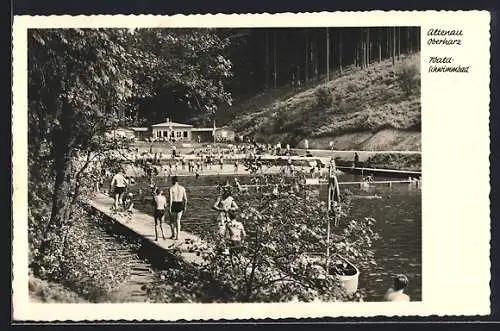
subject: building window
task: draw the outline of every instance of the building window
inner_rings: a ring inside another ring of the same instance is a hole
[[[168,131],[164,130],[163,133],[163,137],[168,137]]]
[[[188,138],[188,131],[184,131],[183,133],[183,137],[186,138]]]
[[[171,131],[171,138],[175,138],[175,132],[173,131]]]
[[[176,134],[177,138],[181,138],[182,136],[182,132],[181,131],[177,131]]]
[[[156,135],[158,139],[159,138],[161,137],[161,131],[156,131]]]

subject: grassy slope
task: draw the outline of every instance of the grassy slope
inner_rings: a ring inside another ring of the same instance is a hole
[[[394,67],[390,61],[373,64],[367,69],[349,67],[345,69],[343,75],[332,79],[325,86],[333,93],[333,102],[331,107],[321,108],[317,106],[316,90],[321,86],[304,88],[300,91],[290,87],[279,89],[268,94],[264,93],[242,102],[231,110],[232,114],[224,113],[220,119],[242,134],[255,134],[258,140],[271,142],[288,141],[297,146],[305,138],[309,139],[311,148],[327,147],[329,141],[333,140],[336,146],[341,149],[358,148],[375,150],[380,149],[399,149],[420,150],[420,125],[421,117],[420,88],[416,89],[409,97],[399,85],[396,73],[402,63],[420,63],[420,54],[403,57]]]

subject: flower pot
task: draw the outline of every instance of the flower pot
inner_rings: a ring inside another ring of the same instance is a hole
[[[353,264],[343,257],[339,255],[337,256],[344,261],[351,267],[355,270],[354,274],[350,275],[337,275],[340,281],[341,285],[349,296],[353,294],[357,291],[358,287],[359,275],[360,273],[358,268]]]
[[[359,275],[360,273],[358,268],[344,257],[339,255],[336,255],[338,259],[344,262],[348,267],[346,274],[339,274],[336,272],[337,268],[331,267],[330,271],[330,275],[333,276],[338,277],[340,284],[349,296],[350,295],[354,294],[358,288]],[[324,267],[324,256],[316,254],[305,254],[308,260],[320,266],[323,272],[317,272],[316,277],[319,279],[324,279],[326,275],[325,276],[323,265]]]

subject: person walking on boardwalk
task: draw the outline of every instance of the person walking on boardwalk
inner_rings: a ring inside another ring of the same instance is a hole
[[[122,204],[123,195],[124,195],[127,184],[127,181],[124,174],[122,169],[120,169],[114,176],[113,178],[112,178],[110,191],[113,192],[114,198],[115,199],[114,204],[114,209],[118,211],[119,205],[120,204]]]
[[[409,302],[410,298],[407,294],[403,293],[405,288],[408,286],[408,279],[405,275],[402,274],[398,275],[394,278],[394,287],[389,289],[386,294],[384,298],[385,301],[395,302],[399,301],[402,302]]]
[[[163,195],[163,191],[159,188],[157,188],[155,192],[156,194],[154,197],[154,202],[155,206],[154,210],[155,232],[155,241],[158,241],[158,225],[160,228],[163,239],[165,239],[164,232],[163,233],[162,223],[164,219],[167,203],[166,197]]]
[[[171,180],[173,185],[170,188],[170,201],[169,205],[170,219],[170,225],[172,232],[171,239],[177,240],[179,236],[181,229],[181,219],[184,212],[185,214],[187,203],[187,196],[185,188],[178,183],[178,176],[173,176]]]
[[[222,193],[217,199],[214,204],[212,208],[219,212],[217,219],[218,230],[218,234],[224,237],[226,228],[226,224],[228,220],[228,213],[231,211],[235,211],[239,209],[231,194],[230,187],[224,186],[222,189]]]

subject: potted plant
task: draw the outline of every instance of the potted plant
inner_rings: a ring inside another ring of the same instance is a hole
[[[304,254],[304,258],[308,261],[313,271],[310,276],[319,279],[325,279],[329,277],[333,277],[337,279],[340,285],[347,295],[352,295],[358,291],[359,270],[356,266],[343,256],[338,254],[333,255],[329,262],[325,261],[325,257],[323,254],[313,253]],[[328,264],[328,268],[326,268],[327,262]]]

